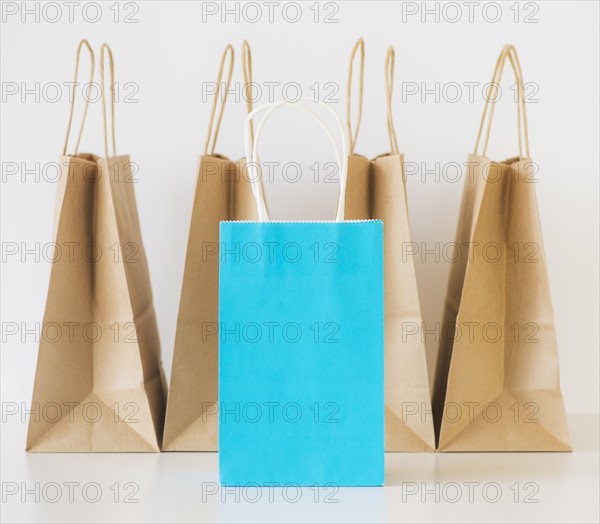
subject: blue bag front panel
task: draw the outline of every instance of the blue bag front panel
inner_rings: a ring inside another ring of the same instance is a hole
[[[384,474],[384,414],[383,267],[383,225],[381,221],[361,222],[222,222],[220,226],[219,377],[219,461],[221,482],[226,485],[322,485],[353,486],[382,485]]]

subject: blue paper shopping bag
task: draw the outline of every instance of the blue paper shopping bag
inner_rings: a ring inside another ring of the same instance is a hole
[[[336,222],[270,222],[260,180],[255,170],[256,146],[263,124],[272,111],[290,103],[283,102],[259,108],[249,115],[246,128],[254,114],[269,109],[257,129],[253,148],[246,142],[247,159],[257,203],[259,222],[220,222],[219,351],[219,464],[221,481],[224,485],[315,486],[381,486],[384,480],[383,225],[380,220],[343,221],[346,165],[347,154],[340,155],[336,147],[341,189]],[[302,108],[318,118],[312,110],[300,103],[291,105]]]

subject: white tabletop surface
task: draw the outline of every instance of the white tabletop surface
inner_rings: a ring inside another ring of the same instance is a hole
[[[26,425],[9,419],[2,426],[2,522],[375,522],[599,522],[599,484],[598,415],[577,414],[569,417],[574,453],[386,454],[386,482],[384,488],[303,489],[300,493],[294,488],[257,491],[251,488],[223,490],[218,483],[218,458],[216,453],[108,454],[28,454],[23,451]]]

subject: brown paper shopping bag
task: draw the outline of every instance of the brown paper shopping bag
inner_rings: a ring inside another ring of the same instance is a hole
[[[105,158],[77,153],[89,101],[89,92],[74,155],[67,155],[67,144],[73,116],[74,95],[72,101],[66,140],[61,163],[61,175],[58,191],[55,232],[56,245],[40,344],[26,450],[35,452],[56,451],[159,451],[164,413],[164,381],[161,368],[159,341],[153,306],[149,275],[141,235],[132,182],[132,165],[128,156],[116,156],[114,149],[114,71],[112,54],[107,45],[103,43],[101,54],[102,95],[105,131]],[[113,156],[108,156],[104,81],[104,50],[109,55]],[[75,83],[82,45],[89,50],[94,67],[93,51],[84,39],[77,49]]]
[[[175,341],[174,356],[167,410],[163,451],[216,451],[218,447],[218,277],[219,255],[219,222],[226,220],[250,220],[256,218],[256,208],[244,161],[233,161],[214,153],[217,138],[233,70],[234,54],[232,46],[228,45],[223,53],[217,78],[217,85],[203,154],[200,158],[194,204],[192,214]],[[252,94],[251,57],[249,45],[244,41],[242,50],[248,110],[251,111]],[[229,56],[229,66],[218,117],[214,120],[220,94],[224,68]]]
[[[384,224],[385,335],[385,451],[434,451],[435,441],[424,343],[421,334],[422,320],[414,264],[406,248],[411,242],[406,195],[406,181],[403,155],[399,153],[392,117],[391,106],[393,86],[394,58],[393,47],[388,49],[384,70],[386,83],[387,121],[391,153],[381,155],[370,161],[364,157],[353,154],[362,114],[364,43],[361,38],[354,47],[350,60],[347,101],[347,116],[350,145],[346,199],[346,219],[382,219]],[[360,49],[360,66],[358,112],[357,124],[353,133],[350,122],[350,108],[352,73],[352,64],[358,49]]]
[[[469,159],[456,240],[460,255],[451,269],[437,370],[435,395],[436,423],[439,430],[439,451],[570,451],[569,436],[559,381],[559,367],[554,324],[544,251],[535,193],[536,167],[529,154],[523,78],[516,48],[505,45],[497,61],[491,85],[498,86],[507,58],[515,74],[518,98],[519,156],[499,163],[485,157],[496,98],[490,101],[491,87],[485,107],[474,152]],[[477,151],[489,107],[489,116],[483,151],[479,156]],[[525,157],[522,151],[524,137]]]

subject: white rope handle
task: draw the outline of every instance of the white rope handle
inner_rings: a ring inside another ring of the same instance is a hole
[[[344,127],[338,115],[332,108],[321,102],[317,103],[328,110],[336,119],[341,137],[342,149],[341,154],[329,127],[316,112],[300,102],[315,102],[310,98],[302,98],[297,102],[281,101],[261,106],[252,111],[245,120],[244,133],[244,142],[247,167],[253,192],[257,207],[259,221],[270,221],[265,199],[263,183],[258,172],[259,161],[257,151],[258,143],[264,124],[272,113],[283,106],[289,106],[301,109],[313,117],[325,131],[333,146],[340,175],[340,184],[339,197],[336,215],[336,221],[343,221],[345,208],[345,198],[347,174],[348,143]],[[265,111],[266,113],[257,127],[254,139],[252,139],[251,126],[254,116]]]

